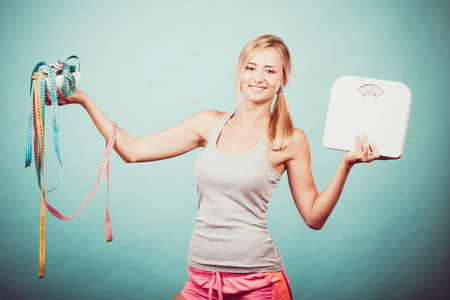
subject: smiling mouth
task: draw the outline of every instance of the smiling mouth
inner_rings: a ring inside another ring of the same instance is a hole
[[[248,86],[254,91],[262,91],[268,88],[266,87],[258,86],[254,86],[250,85]]]

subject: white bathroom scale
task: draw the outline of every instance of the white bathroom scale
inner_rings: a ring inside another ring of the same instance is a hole
[[[367,78],[351,76],[342,76],[335,81],[332,88],[323,141],[323,145],[328,148],[353,152],[356,148],[356,134],[367,134],[369,141],[375,144],[381,156],[393,158],[400,158],[403,154],[412,96],[410,89],[404,84],[399,82]]]

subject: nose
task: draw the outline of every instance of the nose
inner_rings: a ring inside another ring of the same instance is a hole
[[[256,83],[262,83],[264,78],[264,76],[263,78],[264,73],[260,71],[257,71],[257,73],[256,71],[253,79],[255,82]]]

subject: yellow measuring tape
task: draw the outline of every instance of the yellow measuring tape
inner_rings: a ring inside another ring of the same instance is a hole
[[[43,176],[44,158],[44,130],[42,112],[42,106],[39,80],[46,77],[46,75],[39,73],[34,73],[32,78],[34,82],[34,106],[35,112],[34,116],[35,130],[35,141],[38,140],[39,142],[40,156],[39,158],[41,163],[40,173],[42,173],[37,175],[42,177],[42,201],[40,217],[40,224],[39,255],[39,279],[44,277],[45,262],[46,240],[46,236],[45,217],[46,213],[45,196],[45,181]],[[35,146],[35,153],[37,153],[36,148]]]
[[[46,247],[46,211],[47,209],[56,217],[61,220],[69,220],[74,218],[98,189],[102,176],[105,170],[107,174],[107,197],[109,192],[109,158],[113,148],[118,129],[117,123],[113,123],[113,127],[111,135],[107,143],[105,155],[98,175],[95,188],[83,203],[75,214],[70,217],[64,217],[54,208],[47,203],[45,196],[44,163],[44,122],[43,113],[44,103],[41,94],[41,80],[47,77],[44,73],[35,72],[32,76],[34,86],[33,105],[33,125],[35,134],[34,139],[34,153],[38,182],[41,183],[41,189],[42,201],[40,218],[39,241],[39,278],[44,278]],[[108,203],[106,198],[106,234],[108,242],[112,241],[111,223],[108,208]]]

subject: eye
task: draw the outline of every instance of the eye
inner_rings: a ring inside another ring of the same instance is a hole
[[[270,74],[274,74],[277,73],[273,70],[270,70],[270,69],[266,71]]]
[[[252,71],[256,69],[252,67],[247,66],[249,67],[246,67],[246,69]]]

